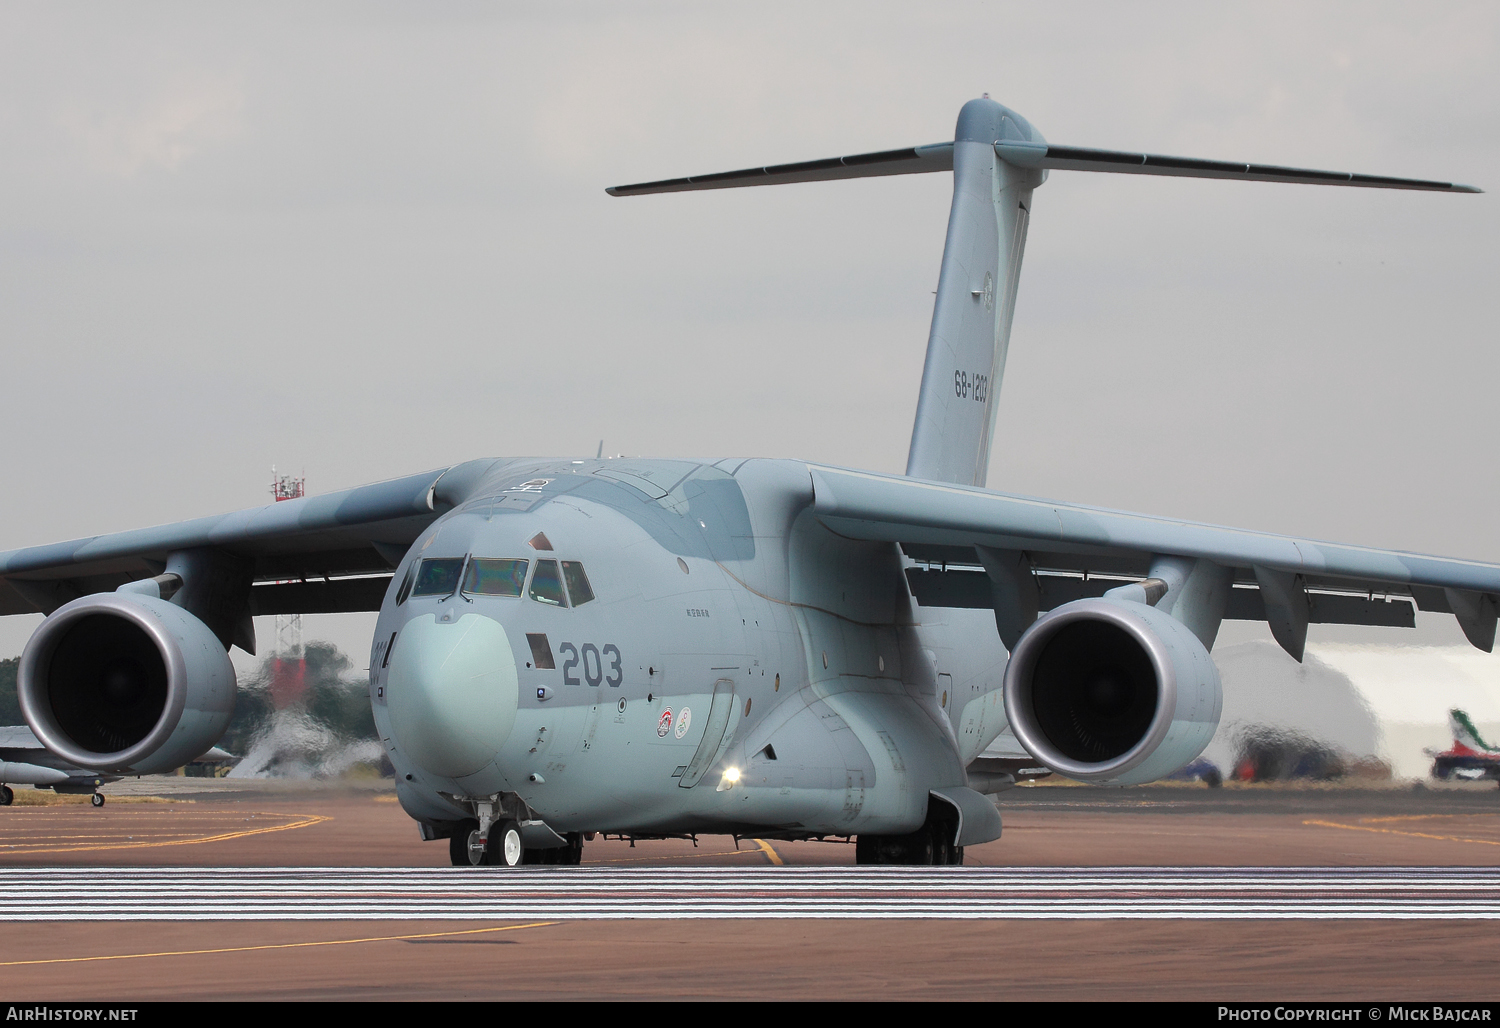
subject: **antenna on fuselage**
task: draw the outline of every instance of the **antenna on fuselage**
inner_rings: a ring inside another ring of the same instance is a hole
[[[1271,182],[1473,193],[1483,190],[1454,183],[1052,145],[1021,115],[987,98],[966,103],[958,116],[954,142],[610,187],[609,195],[622,196],[947,171],[954,173],[954,193],[906,474],[915,477],[967,485],[984,486],[1033,192],[1051,169]]]

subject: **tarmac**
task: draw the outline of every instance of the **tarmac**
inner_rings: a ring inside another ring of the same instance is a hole
[[[851,844],[700,837],[693,841],[591,840],[581,868],[450,869],[445,843],[423,843],[385,780],[327,783],[157,778],[115,783],[103,808],[24,791],[0,816],[0,875],[10,902],[51,894],[59,920],[24,921],[11,909],[0,945],[0,965],[12,1000],[313,999],[989,999],[1428,1002],[1493,999],[1500,923],[1480,894],[1456,892],[1442,914],[1401,915],[1403,895],[1457,881],[1494,893],[1500,874],[1379,869],[1500,868],[1500,794],[1493,785],[1328,787],[1163,785],[1118,791],[1043,784],[1001,794],[1003,839],[968,849],[950,887],[939,869],[880,869],[901,896],[953,889],[1051,889],[1028,906],[962,909],[962,895],[894,917],[864,900],[870,869],[854,869]],[[1101,875],[1055,870],[1109,867],[1117,895],[1130,900],[1168,881],[1181,903],[1135,914],[1077,905]],[[1218,911],[1192,897],[1264,879],[1292,907]],[[534,899],[575,884],[618,905],[562,915]],[[775,908],[768,899],[815,879],[834,908]],[[271,919],[244,920],[273,877],[294,900]],[[464,899],[478,874],[507,888],[526,879],[526,896]],[[706,917],[689,902],[707,880],[726,890],[725,906]],[[182,899],[192,881],[226,884],[221,908]],[[357,885],[361,903],[318,907],[313,897]],[[1336,903],[1363,890],[1375,899],[1357,912]],[[424,918],[417,885],[444,899]],[[134,920],[103,920],[124,895]],[[1255,868],[1170,875],[1168,868]],[[1356,869],[1331,879],[1316,868]],[[1295,891],[1310,873],[1314,891]]]

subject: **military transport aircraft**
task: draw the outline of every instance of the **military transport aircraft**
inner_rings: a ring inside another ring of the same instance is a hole
[[[1494,642],[1500,566],[1295,539],[1016,496],[984,488],[1033,192],[1053,169],[1476,193],[1456,184],[1050,145],[1021,115],[985,97],[963,106],[952,142],[611,188],[615,196],[929,172],[952,172],[954,195],[905,477],[790,460],[490,459],[229,514],[0,554],[0,612],[48,614],[22,653],[18,696],[35,736],[64,761],[134,775],[177,766],[208,749],[225,729],[235,701],[230,645],[254,651],[253,615],[379,610],[368,680],[376,723],[396,771],[398,798],[428,840],[447,838],[455,864],[577,863],[588,833],[657,837],[710,833],[855,841],[859,863],[958,863],[964,846],[998,838],[1002,820],[988,792],[1047,770],[1090,784],[1152,781],[1192,761],[1212,737],[1221,711],[1220,677],[1208,653],[1223,618],[1262,620],[1298,660],[1311,622],[1412,626],[1415,608],[1453,613],[1472,643],[1488,651]],[[1031,757],[1010,767],[975,760],[1007,726]]]

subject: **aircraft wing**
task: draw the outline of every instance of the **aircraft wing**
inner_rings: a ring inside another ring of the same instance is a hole
[[[1326,623],[1414,626],[1414,608],[1455,614],[1472,643],[1488,651],[1493,644],[1500,587],[1500,565],[1314,541],[1000,493],[977,488],[809,464],[815,492],[815,515],[829,528],[848,537],[901,543],[908,555],[927,566],[907,572],[919,603],[930,606],[989,607],[993,602],[988,575],[964,570],[981,564],[976,547],[1020,555],[1038,584],[1043,609],[1145,578],[1159,556],[1203,559],[1233,570],[1233,584],[1225,618],[1269,621],[1275,631],[1278,614],[1297,604],[1304,624]]]
[[[209,549],[233,562],[232,572],[250,587],[249,614],[320,613],[378,609],[392,570],[421,531],[456,502],[497,461],[481,460],[327,494],[279,502],[255,508],[156,527],[0,552],[0,615],[52,611],[67,601],[165,572],[175,554]]]

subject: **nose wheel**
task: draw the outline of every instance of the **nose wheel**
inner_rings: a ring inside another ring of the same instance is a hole
[[[95,808],[102,807],[105,803],[105,797],[99,793],[92,793],[90,801]]]
[[[519,824],[512,820],[506,820],[491,827],[489,836],[484,845],[484,854],[486,858],[482,863],[492,866],[514,867],[522,862],[524,851]],[[474,848],[474,840],[470,840],[471,862]]]
[[[513,867],[522,863],[524,851],[519,823],[509,819],[496,822],[490,826],[487,836],[482,836],[477,825],[466,831],[461,830],[450,838],[450,861],[455,866],[490,866]]]

